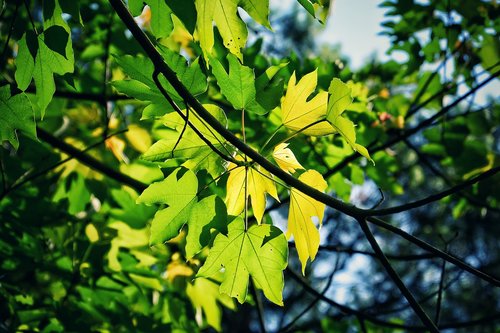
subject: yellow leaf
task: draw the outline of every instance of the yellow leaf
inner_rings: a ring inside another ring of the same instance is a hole
[[[314,97],[308,101],[308,97],[314,92],[317,84],[317,69],[301,78],[297,85],[294,71],[289,81],[287,91],[281,105],[282,113],[282,121],[284,126],[295,132],[299,131],[304,134],[315,136],[331,134],[337,132],[328,122],[324,121],[309,127],[308,126],[318,121],[325,119],[327,110],[328,97],[328,93],[324,91],[320,92]],[[308,128],[302,131],[305,127]]]
[[[219,303],[230,309],[234,310],[236,308],[233,300],[227,295],[219,293],[219,285],[210,280],[201,277],[195,279],[192,283],[188,283],[186,287],[186,292],[197,312],[201,314],[201,312],[205,313],[206,321],[208,325],[209,325],[219,332],[221,331],[221,327],[222,311]]]
[[[108,138],[105,142],[105,147],[109,149],[113,154],[116,158],[117,160],[122,161],[126,163],[130,162],[129,161],[128,157],[124,154],[125,145],[126,145],[124,141],[120,139],[115,136]]]
[[[247,198],[250,197],[254,215],[260,225],[263,216],[266,204],[266,192],[274,198],[279,201],[275,184],[270,174],[264,169],[257,165],[251,167],[239,166],[233,163],[229,163],[228,169],[230,172],[227,183],[227,195],[226,199],[227,213],[230,215],[238,215],[242,213],[245,207],[245,187],[248,185],[246,190]],[[241,161],[245,160],[239,156],[235,158]]]
[[[169,265],[168,263],[166,276],[169,281],[172,282],[178,277],[188,277],[193,276],[194,272],[191,267],[190,267],[184,263],[179,260],[180,261],[172,261]]]
[[[90,242],[93,243],[97,242],[99,239],[99,235],[98,231],[95,226],[91,223],[89,223],[85,228],[85,233]]]
[[[151,10],[149,6],[147,4],[143,9],[141,15],[135,18],[136,21],[139,25],[140,26],[144,28],[150,29],[151,19]]]
[[[296,247],[302,266],[302,273],[304,274],[306,265],[309,258],[313,261],[318,251],[320,239],[318,230],[314,224],[313,217],[317,217],[321,226],[324,213],[325,205],[322,203],[306,195],[294,188],[292,188],[290,196],[290,202],[287,237],[294,237]],[[302,182],[320,191],[325,191],[328,185],[321,174],[314,170],[308,170],[298,178]]]
[[[300,163],[297,160],[290,148],[287,149],[288,143],[281,143],[275,147],[273,153],[273,157],[280,168],[289,173],[294,173],[298,169],[304,169]]]
[[[147,130],[135,124],[130,124],[128,130],[125,135],[131,146],[137,151],[141,153],[145,153],[149,148],[152,144],[152,140]]]

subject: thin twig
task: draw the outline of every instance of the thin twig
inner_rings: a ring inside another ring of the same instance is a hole
[[[11,37],[14,30],[14,25],[17,18],[19,6],[20,4],[18,0],[16,3],[16,4],[9,30],[6,40],[5,45],[1,54],[0,59],[1,62],[6,64],[7,63],[4,59],[6,55]]]
[[[24,0],[24,4],[27,11],[28,16],[32,26],[33,31],[34,31],[37,36],[39,35],[35,25],[34,20],[31,13],[31,9],[29,7],[28,0]]]
[[[238,165],[241,165],[241,163],[230,156],[226,156],[211,143],[189,120],[186,115],[183,114],[182,111],[172,99],[168,93],[164,88],[158,78],[160,71],[155,70],[153,74],[153,79],[157,87],[160,91],[164,97],[169,103],[185,122],[187,122],[189,126],[199,137],[201,139],[215,152],[223,159],[231,162]]]
[[[459,192],[481,181],[489,178],[495,175],[500,171],[500,167],[496,167],[489,170],[483,173],[460,184],[439,193],[434,194],[427,197],[423,199],[401,205],[383,209],[373,210],[368,212],[367,216],[381,216],[394,214],[406,211],[417,208],[442,199],[451,195]]]
[[[257,289],[253,280],[254,279],[250,279],[251,286],[251,291],[256,304],[257,314],[258,316],[260,329],[262,333],[266,333],[267,332],[265,324],[264,311],[263,305],[262,298]]]
[[[439,332],[438,328],[425,312],[413,295],[403,282],[396,271],[395,271],[380,247],[369,227],[365,219],[359,219],[358,221],[367,239],[378,258],[388,274],[411,306],[415,313],[430,332]]]
[[[378,218],[374,217],[368,217],[367,221],[373,224],[383,228],[391,232],[400,236],[410,242],[431,253],[472,274],[492,284],[497,287],[500,287],[500,280],[473,267],[469,265],[463,261],[452,255],[443,251],[420,239],[411,235],[400,229]]]

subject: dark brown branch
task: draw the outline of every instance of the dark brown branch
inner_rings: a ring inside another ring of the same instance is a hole
[[[106,165],[93,157],[84,153],[80,150],[55,137],[41,128],[37,127],[37,134],[38,138],[54,147],[71,156],[92,169],[97,171],[121,183],[130,187],[139,192],[141,192],[146,189],[147,185]]]
[[[496,286],[496,287],[500,287],[500,281],[496,278],[489,275],[469,265],[463,261],[452,255],[440,250],[439,249],[424,241],[407,233],[399,228],[396,227],[376,217],[368,217],[367,221],[400,236],[408,241],[433,254],[480,278]]]
[[[373,210],[369,212],[369,216],[380,216],[389,215],[406,211],[423,206],[442,199],[451,195],[459,192],[470,186],[495,175],[500,171],[500,167],[496,167],[489,170],[469,180],[462,183],[442,192],[435,194],[431,195],[426,198],[398,206],[388,208],[384,209]]]
[[[320,245],[319,250],[336,252],[339,253],[345,253],[350,255],[355,254],[360,254],[374,257],[377,255],[373,252],[358,250],[351,248],[347,248],[339,246],[331,245]],[[386,257],[391,260],[402,261],[416,261],[436,258],[435,254],[429,253],[424,253],[422,254],[396,255],[392,254],[386,254]],[[292,246],[296,245],[293,243],[288,243]]]
[[[11,192],[21,187],[25,184],[32,181],[37,178],[41,176],[45,175],[52,170],[62,165],[77,157],[71,155],[70,155],[70,156],[56,163],[45,169],[30,175],[18,182],[16,182],[8,188],[4,186],[4,190],[0,196],[0,200],[7,196]],[[109,135],[105,138],[85,148],[80,152],[83,154],[92,149],[106,142],[110,138],[116,135],[126,132],[126,130],[121,130],[123,131],[116,132]],[[0,160],[0,169],[3,164]],[[3,175],[3,167],[1,170]]]
[[[430,332],[439,332],[439,330],[435,324],[425,312],[408,288],[405,285],[399,276],[390,263],[380,247],[369,227],[365,219],[360,219],[358,221],[367,239],[375,253],[377,257],[385,269],[388,274],[399,289],[410,305],[415,313]]]

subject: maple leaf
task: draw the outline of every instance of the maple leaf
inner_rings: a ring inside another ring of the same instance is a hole
[[[254,20],[270,29],[268,18],[269,0],[195,0],[197,15],[196,27],[201,47],[205,55],[210,54],[214,44],[213,21],[215,23],[222,38],[224,46],[233,54],[242,60],[241,48],[245,46],[248,33],[245,24],[239,15],[237,10],[238,6],[242,7]]]
[[[314,260],[318,250],[320,241],[319,232],[313,222],[313,217],[317,217],[321,226],[324,213],[325,205],[322,203],[308,196],[293,187],[290,196],[290,202],[287,237],[294,236],[296,248],[302,265],[302,273],[304,274],[306,265],[308,259]],[[304,183],[320,191],[324,191],[327,187],[327,183],[323,178],[321,174],[314,170],[308,170],[297,179]]]
[[[317,69],[301,78],[296,85],[296,77],[294,72],[289,81],[287,91],[281,105],[282,113],[282,121],[283,125],[294,132],[301,131],[303,134],[315,136],[331,134],[336,132],[334,128],[326,121],[311,125],[326,118],[327,105],[328,99],[328,93],[323,91],[318,93],[317,95],[308,101],[308,97],[312,94],[316,87],[317,83]]]
[[[334,78],[331,82],[329,89],[331,95],[328,104],[328,108],[326,118],[328,121],[342,137],[346,140],[353,150],[358,152],[374,163],[373,162],[366,148],[361,145],[356,143],[355,125],[352,121],[346,118],[342,117],[342,115],[346,109],[352,102],[351,89],[347,84],[343,83],[340,79]]]
[[[266,199],[265,192],[269,193],[272,197],[279,201],[275,184],[268,172],[259,166],[238,166],[233,163],[229,163],[228,168],[230,171],[227,183],[227,195],[226,199],[227,211],[228,215],[238,215],[242,213],[245,207],[245,193],[250,197],[254,215],[260,225],[263,216],[266,204]],[[237,156],[237,160],[243,161],[243,157]]]
[[[197,200],[198,182],[196,176],[192,171],[184,169],[184,173],[180,172],[182,168],[178,168],[162,181],[154,183],[144,190],[142,194],[137,198],[136,203],[144,203],[148,205],[159,203],[168,205],[168,207],[158,211],[152,221],[151,228],[150,245],[154,245],[162,243],[177,236],[179,231],[189,218],[191,211]]]
[[[36,138],[36,128],[34,114],[28,97],[23,93],[12,96],[9,84],[4,86],[0,87],[0,142],[4,140],[9,141],[16,150],[19,146],[17,131],[21,131],[25,134],[33,138]]]
[[[297,160],[294,154],[289,147],[288,149],[288,143],[280,143],[274,148],[273,153],[273,157],[280,168],[287,172],[291,173],[295,173],[296,169],[304,169],[300,163]]]
[[[211,326],[219,332],[221,331],[222,308],[217,304],[219,303],[223,304],[227,308],[233,310],[237,310],[233,299],[224,294],[219,294],[219,285],[211,280],[203,278],[196,278],[192,283],[188,283],[186,287],[186,292],[197,312],[204,312],[206,318],[207,324]]]
[[[223,280],[219,288],[220,292],[236,298],[241,304],[245,301],[248,288],[248,278],[252,277],[256,287],[262,290],[267,298],[275,304],[283,305],[282,294],[284,282],[282,271],[286,268],[288,257],[288,248],[285,236],[278,228],[267,224],[259,225],[254,225],[245,231],[244,222],[241,218],[237,218],[228,225],[228,235],[219,234],[215,239],[205,263],[200,269],[197,276],[206,278],[218,275],[223,267]]]

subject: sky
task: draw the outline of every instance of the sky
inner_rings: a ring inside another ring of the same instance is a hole
[[[320,43],[340,44],[342,53],[348,56],[351,60],[351,67],[358,68],[375,53],[379,59],[386,59],[385,52],[390,46],[389,37],[378,35],[382,30],[380,24],[383,20],[385,10],[378,7],[379,1],[373,0],[335,0],[330,10],[330,15],[327,21],[325,29],[318,38]]]

